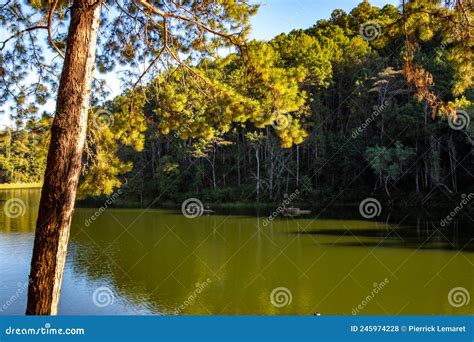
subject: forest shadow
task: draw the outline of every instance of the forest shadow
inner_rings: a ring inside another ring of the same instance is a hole
[[[366,228],[350,229],[346,228],[334,229],[314,229],[302,231],[294,231],[289,234],[306,235],[313,235],[347,237],[354,237],[353,241],[320,242],[322,245],[326,245],[334,247],[361,247],[400,248],[430,250],[454,250],[466,252],[474,252],[474,231],[468,227],[468,222],[460,223],[456,221],[453,225],[446,228],[436,228],[427,222],[416,226],[407,226],[393,229],[387,228],[382,229]],[[360,238],[373,238],[377,240],[370,241],[357,239]]]

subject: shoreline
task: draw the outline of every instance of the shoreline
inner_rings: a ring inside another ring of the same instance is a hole
[[[39,189],[41,188],[43,184],[41,183],[2,183],[4,184],[0,184],[0,190],[7,190],[26,189]]]
[[[442,209],[451,209],[457,206],[464,197],[440,201],[433,201],[428,204],[411,199],[403,201],[399,199],[392,199],[392,201],[388,201],[381,196],[371,195],[378,198],[384,209],[399,210],[419,210],[430,211]],[[201,201],[205,204],[205,208],[209,207],[227,210],[270,210],[282,204],[276,200],[275,202],[265,201],[258,202],[254,201],[245,202],[239,201],[229,202]],[[150,205],[153,200],[147,199],[142,202],[128,199],[124,200],[118,199],[110,204],[110,208],[123,209],[138,209],[143,208],[180,210],[182,202],[165,201],[157,205]],[[307,209],[317,210],[322,207],[334,208],[358,208],[361,203],[353,199],[342,199],[341,202],[335,203],[322,200],[311,201],[311,203],[298,201],[292,201],[291,206]],[[76,208],[99,208],[108,199],[104,196],[90,197],[83,199],[76,200]],[[4,183],[0,185],[0,190],[42,189],[42,183]],[[474,206],[469,203],[464,209],[470,212],[474,212]]]

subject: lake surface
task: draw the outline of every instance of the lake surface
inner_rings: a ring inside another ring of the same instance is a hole
[[[192,219],[184,217],[179,210],[110,209],[100,212],[96,209],[77,208],[74,215],[59,310],[59,314],[102,315],[118,314],[201,315],[261,314],[266,315],[310,315],[318,311],[321,315],[422,314],[473,314],[474,279],[473,224],[468,213],[459,213],[452,225],[440,229],[440,222],[429,215],[392,214],[383,210],[377,221],[363,219],[356,208],[314,211],[313,217],[295,219],[279,217],[272,221],[265,221],[270,213],[241,215],[218,212]],[[0,314],[24,314],[26,302],[26,290],[40,190],[6,190],[0,193]],[[6,216],[3,209],[7,199],[20,199],[24,205],[24,214],[14,218]]]

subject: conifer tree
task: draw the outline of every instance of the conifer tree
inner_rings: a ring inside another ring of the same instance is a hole
[[[27,314],[56,314],[57,310],[71,222],[87,131],[91,92],[95,69],[102,71],[112,71],[116,65],[127,65],[129,70],[141,69],[141,73],[133,80],[137,87],[152,71],[164,66],[178,66],[198,77],[191,67],[194,60],[214,54],[221,46],[241,46],[249,30],[248,19],[258,8],[245,0],[181,1],[155,0],[108,1],[98,0],[31,0],[25,4],[18,0],[7,0],[0,8],[0,23],[10,34],[0,45],[0,80],[2,102],[9,97],[19,109],[34,103],[44,104],[48,94],[57,90],[56,108],[51,130],[51,138],[36,228],[28,295]],[[45,49],[41,43],[41,39],[46,39],[50,46]],[[37,77],[36,83],[31,81],[32,70]],[[130,72],[129,79],[133,79],[134,74]],[[135,109],[132,103],[128,108]]]

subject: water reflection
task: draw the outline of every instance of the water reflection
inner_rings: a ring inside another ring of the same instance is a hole
[[[11,190],[0,190],[0,230],[4,233],[28,233],[34,230],[37,214],[37,208],[40,197],[40,190],[22,189],[13,189]],[[8,215],[5,211],[7,211],[4,206],[10,200],[19,200],[23,206],[20,213],[13,215],[18,217],[12,217],[12,215]]]
[[[434,219],[391,216],[387,222],[360,221],[352,214],[353,208],[343,212],[348,216],[338,219],[277,219],[266,227],[261,224],[266,217],[215,215],[190,219],[170,210],[107,209],[89,227],[83,223],[95,213],[95,209],[80,208],[75,210],[59,311],[63,314],[218,314],[292,314],[307,315],[318,311],[324,314],[349,314],[372,291],[374,284],[389,279],[388,285],[358,314],[467,314],[472,312],[472,303],[457,309],[450,306],[446,296],[453,287],[461,286],[474,293],[472,274],[474,259],[472,252],[472,231],[467,222],[460,220],[444,230],[433,230]],[[27,280],[39,191],[23,190],[19,192],[0,192],[0,199],[5,200],[13,196],[21,197],[28,205],[24,216],[10,220],[2,216],[0,223],[0,304],[6,302],[17,289],[17,284]],[[281,307],[273,305],[270,296],[273,290],[280,287],[288,289],[292,296],[291,304]],[[22,314],[26,300],[24,295],[0,314]],[[107,288],[113,298],[104,304],[97,305],[97,290]]]
[[[374,241],[369,241],[363,242],[356,239],[350,242],[339,242],[331,245],[338,246],[383,247],[394,248],[431,249],[456,250],[466,252],[474,252],[474,232],[469,222],[457,220],[447,227],[437,227],[435,222],[429,222],[417,220],[416,225],[407,227],[402,227],[398,226],[394,229],[349,229],[345,228],[333,229],[314,229],[302,232],[293,232],[297,234],[341,236],[368,237],[374,238]]]

